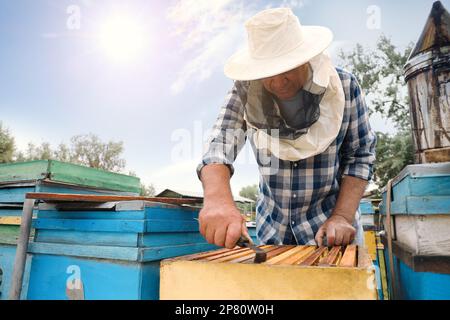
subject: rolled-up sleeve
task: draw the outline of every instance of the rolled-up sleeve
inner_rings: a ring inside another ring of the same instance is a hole
[[[346,136],[345,136],[341,150],[341,164],[343,168],[342,174],[355,177],[369,181],[372,177],[373,173],[373,166],[375,159],[375,148],[377,139],[375,134],[371,128],[369,121],[369,111],[359,84],[354,76],[352,76],[350,85],[351,103],[351,107],[349,123]]]
[[[200,180],[203,167],[209,164],[222,164],[227,165],[230,170],[230,176],[234,175],[234,169],[233,164],[236,158],[246,141],[246,126],[244,118],[244,107],[237,91],[236,85],[231,89],[228,93],[224,103],[220,110],[219,115],[212,129],[212,132],[207,141],[204,147],[204,152],[201,163],[197,166],[197,174]]]

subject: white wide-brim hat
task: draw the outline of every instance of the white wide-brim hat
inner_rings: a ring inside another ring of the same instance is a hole
[[[248,33],[248,47],[236,53],[228,59],[225,65],[224,70],[226,76],[234,80],[255,80],[273,76],[286,72],[306,63],[327,49],[333,40],[333,34],[329,28],[318,26],[302,26],[299,20],[289,8],[277,8],[275,9],[268,9],[260,12],[248,20],[245,25]]]

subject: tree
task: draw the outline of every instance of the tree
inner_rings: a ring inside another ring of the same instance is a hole
[[[27,148],[24,154],[20,152],[16,154],[16,160],[32,161],[35,160],[44,160],[55,159],[54,154],[52,150],[51,149],[51,145],[47,142],[43,142],[40,146],[36,146],[36,145],[30,142],[29,144],[28,142]]]
[[[123,152],[123,142],[116,142],[112,141],[106,142],[102,142],[99,137],[93,134],[86,135],[78,135],[71,138],[69,146],[62,142],[55,151],[48,142],[44,142],[39,146],[29,143],[25,152],[17,152],[14,157],[19,161],[46,160],[57,160],[77,164],[108,171],[117,172],[122,171],[125,167],[126,161],[120,156]]]
[[[154,184],[146,185],[142,183],[141,184],[141,190],[140,195],[143,196],[147,197],[151,197],[155,196],[155,189],[153,185]]]
[[[376,46],[376,50],[365,48],[358,43],[355,48],[349,52],[345,52],[341,50],[339,56],[342,61],[342,65],[349,71],[354,74],[367,97],[368,105],[371,113],[378,112],[383,116],[392,120],[398,129],[407,130],[410,128],[409,106],[409,97],[404,79],[404,73],[403,69],[413,48],[412,42],[402,51],[392,44],[391,39],[383,35],[378,40]]]
[[[2,122],[0,122],[0,163],[7,163],[13,161],[13,156],[15,149],[15,141],[13,137],[7,128],[4,128]]]
[[[395,177],[406,165],[414,163],[414,153],[411,133],[403,131],[395,135],[391,136],[385,133],[377,132],[378,139],[377,146],[377,166],[375,174],[380,185],[386,185],[389,179]]]
[[[376,159],[374,169],[374,179],[379,186],[384,186],[388,180],[394,177],[407,165],[413,163],[414,150],[410,122],[409,97],[403,74],[403,69],[413,47],[412,42],[403,50],[399,50],[388,37],[382,35],[377,42],[375,51],[357,44],[355,48],[349,52],[341,51],[339,55],[343,66],[355,76],[365,94],[370,113],[377,113],[393,121],[398,131],[393,136],[380,132],[376,132],[378,140],[376,150]]]
[[[258,192],[258,187],[255,183],[254,185],[247,186],[242,188],[239,193],[240,196],[256,201],[257,200]]]
[[[85,165],[94,168],[98,168],[109,171],[119,172],[125,168],[126,161],[120,157],[123,151],[123,142],[118,142],[110,141],[104,144],[95,134],[90,134],[88,135],[78,135],[71,138],[71,146],[67,149],[63,146],[59,145],[59,156],[63,158],[69,158],[70,162]]]
[[[140,196],[148,197],[152,197],[155,196],[156,192],[154,187],[153,184],[147,185],[146,185],[143,183],[141,183],[140,188]],[[137,177],[137,175],[134,171],[130,171],[129,170],[128,175],[135,177]]]

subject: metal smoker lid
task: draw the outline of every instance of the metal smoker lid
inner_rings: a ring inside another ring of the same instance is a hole
[[[450,44],[450,16],[449,12],[445,9],[440,1],[436,1],[433,5],[432,9],[426,23],[421,35],[410,55],[408,60],[422,52],[428,51],[434,48],[439,48]]]
[[[421,70],[431,67],[433,65],[444,63],[448,63],[447,58],[449,54],[450,40],[450,13],[445,9],[440,1],[435,1],[433,6],[421,35],[412,51],[404,68],[406,80]],[[442,57],[443,55],[445,61],[440,61]]]

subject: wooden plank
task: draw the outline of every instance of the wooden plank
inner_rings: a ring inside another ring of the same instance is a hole
[[[88,167],[79,165],[52,160],[50,160],[48,166],[48,172],[50,180],[64,182],[71,184],[87,186],[103,189],[107,189],[132,192],[138,194],[140,193],[140,178],[122,174]]]
[[[102,211],[104,210],[96,211],[91,210],[81,211],[67,211],[45,210],[39,210],[37,217],[44,219],[68,219],[91,220],[103,219],[106,220],[146,220],[146,215],[143,210],[139,211]]]
[[[242,248],[238,247],[228,252],[222,253],[221,254],[217,256],[207,257],[201,260],[203,260],[217,262],[225,262],[237,259],[238,258],[245,256],[250,256],[255,253],[252,249],[248,248]],[[260,248],[266,250],[271,248],[274,246],[266,245],[262,245],[264,246],[260,246]]]
[[[424,155],[427,163],[431,163],[448,162],[450,161],[450,147],[443,147],[445,148],[429,149],[424,151]]]
[[[340,255],[342,255],[342,247],[340,246],[335,246],[327,253],[329,254],[325,256],[320,260],[318,265],[321,266],[336,266],[338,262],[340,259]]]
[[[131,247],[137,247],[140,234],[136,233],[100,232],[78,231],[56,230],[50,230],[40,229],[36,231],[35,242],[58,243],[86,245],[101,245],[108,246]]]
[[[132,261],[138,261],[139,257],[139,248],[133,247],[102,246],[73,245],[73,244],[44,243],[31,242],[29,245],[29,252],[34,253],[68,256],[83,257],[97,258],[121,260]]]
[[[0,217],[0,225],[20,225],[21,223],[21,217]]]
[[[195,232],[169,232],[147,233],[139,236],[139,246],[146,247],[160,246],[171,245],[176,245],[190,243],[197,243],[206,242],[205,238],[197,231]]]
[[[173,221],[167,220],[132,220],[110,219],[58,219],[38,218],[33,221],[34,228],[39,229],[67,230],[84,231],[96,231],[119,232],[155,233],[168,232],[199,232],[198,222],[194,220],[177,220]]]
[[[16,245],[20,233],[19,226],[15,225],[0,225],[0,244],[9,244]]]
[[[52,160],[37,160],[39,161],[20,162],[0,165],[0,182],[5,182],[16,183],[20,181],[35,181],[47,179],[57,182],[88,187],[121,191],[137,194],[140,192],[140,179],[136,177],[102,170],[79,165]]]
[[[0,164],[0,181],[4,182],[25,181],[29,181],[34,180],[43,179],[47,176],[48,162],[47,160],[37,160],[39,161],[20,162],[4,164]]]
[[[240,258],[241,257],[250,255],[255,252],[254,251],[248,248],[243,248],[235,250],[231,252],[227,252],[216,256],[204,258],[201,260],[216,262],[225,262]]]
[[[228,262],[233,263],[239,263],[250,259],[254,259],[255,255],[254,251],[251,251],[246,255],[233,260],[228,261]],[[271,245],[269,245],[264,248],[266,254],[271,251],[277,249],[277,246]]]
[[[199,226],[198,221],[194,220],[173,220],[175,221],[167,220],[146,220],[146,227],[145,231],[150,233],[161,232],[199,232]]]
[[[52,193],[75,194],[89,194],[110,195],[133,196],[138,196],[139,193],[127,191],[114,190],[110,189],[98,188],[90,186],[69,184],[64,182],[56,182],[47,179],[36,181],[36,192],[43,193]]]
[[[170,198],[148,197],[142,197],[110,195],[98,195],[76,194],[47,193],[46,193],[27,193],[26,198],[51,202],[97,202],[126,201],[140,200],[157,202],[175,204],[192,204],[199,203],[199,200],[195,199],[181,198]]]
[[[357,258],[357,246],[355,245],[348,245],[346,248],[341,260],[339,264],[339,267],[354,267],[356,266]]]
[[[130,232],[141,233],[145,232],[145,221],[141,220],[103,220],[99,219],[89,220],[65,219],[37,219],[33,221],[33,227],[37,229],[63,230],[84,231],[95,231],[118,232]]]
[[[272,265],[279,264],[280,264],[285,260],[290,257],[297,255],[297,253],[298,253],[306,249],[308,247],[304,246],[297,246],[279,255],[267,260],[264,264]]]
[[[298,265],[302,266],[312,266],[319,261],[319,260],[322,256],[328,252],[328,248],[324,246],[320,246],[322,247],[319,247],[309,256],[303,261]]]
[[[429,196],[409,196],[405,197],[407,212],[408,213],[416,215],[431,215],[450,214],[450,199],[449,195],[437,196],[431,195]]]
[[[34,186],[33,187],[13,188],[2,188],[0,194],[0,202],[3,203],[12,203],[21,204],[25,201],[25,197],[26,193],[35,192],[36,190]]]
[[[190,261],[196,260],[200,260],[205,257],[208,257],[217,255],[224,252],[228,252],[234,250],[236,249],[234,249],[223,248],[217,250],[198,253],[188,255],[179,257],[179,259]]]
[[[163,259],[170,258],[197,252],[202,252],[213,249],[217,249],[218,247],[214,245],[204,242],[206,243],[197,243],[171,246],[144,248],[139,249],[141,253],[139,257],[138,261],[143,262],[155,261]]]
[[[283,245],[281,246],[274,246],[269,248],[268,251],[266,248],[265,250],[267,254],[266,259],[269,259],[282,253],[293,248],[295,246],[293,245]],[[253,263],[255,254],[253,252],[250,257],[247,257],[247,259],[240,258],[238,262],[243,263]]]
[[[357,247],[357,251],[355,265],[356,266],[359,268],[368,268],[373,265],[371,257],[368,252],[368,249],[365,247]]]
[[[314,252],[316,248],[315,246],[305,246],[305,249],[302,251],[293,256],[290,257],[282,261],[282,264],[289,265],[295,265],[300,263],[305,260],[308,256]]]

